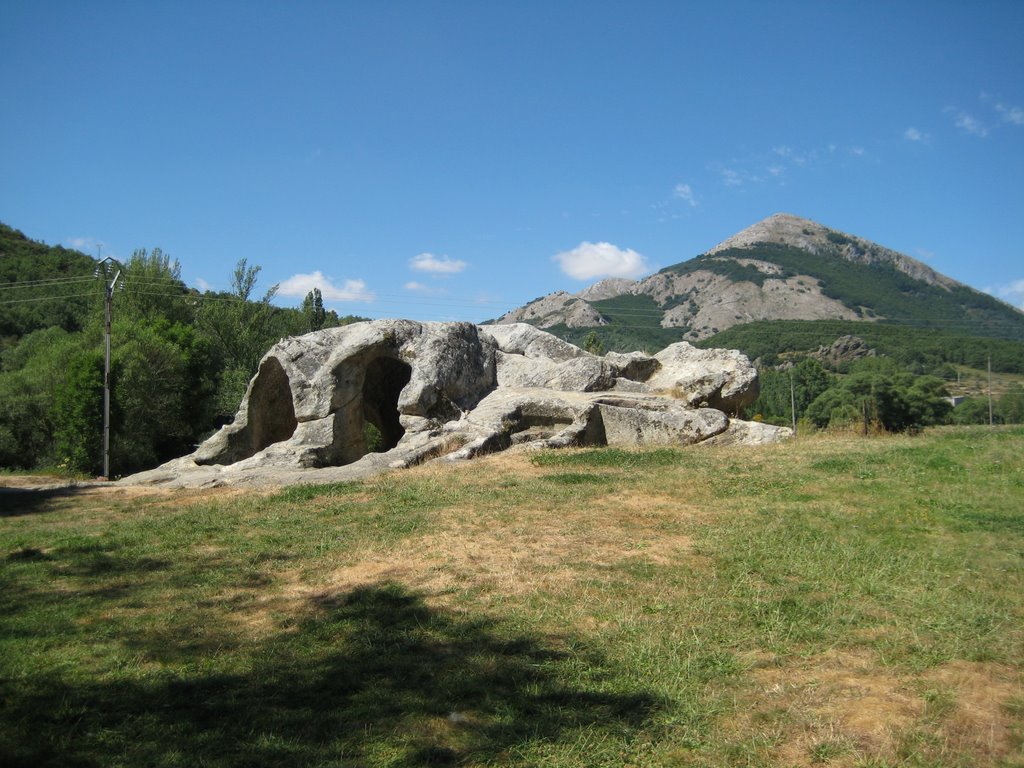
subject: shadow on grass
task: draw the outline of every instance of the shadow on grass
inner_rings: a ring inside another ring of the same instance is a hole
[[[16,517],[52,511],[51,502],[56,499],[68,498],[81,492],[82,488],[74,485],[38,488],[0,487],[0,518]]]
[[[262,644],[223,650],[206,658],[192,658],[173,675],[91,678],[84,682],[48,677],[5,681],[0,713],[0,752],[7,752],[7,765],[288,765],[457,765],[530,760],[524,751],[605,735],[625,740],[659,709],[658,700],[643,691],[623,690],[596,654],[558,641],[514,634],[499,623],[431,608],[419,596],[393,584],[382,584],[312,601],[310,619]],[[168,636],[133,637],[133,651],[151,659],[166,656]]]

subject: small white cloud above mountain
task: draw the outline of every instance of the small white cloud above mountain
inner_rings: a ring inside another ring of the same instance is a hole
[[[1024,311],[1024,279],[1017,279],[1005,284],[992,287],[984,288],[986,292],[1003,300]]]
[[[65,241],[69,247],[90,255],[95,255],[99,249],[101,257],[113,255],[109,253],[103,253],[104,244],[96,238],[91,236],[81,236],[79,237],[68,237]]]
[[[559,264],[562,271],[570,277],[580,280],[589,280],[608,277],[620,277],[634,279],[650,271],[646,258],[633,249],[622,249],[608,242],[591,243],[585,241],[572,250],[561,252],[551,257]]]
[[[1001,103],[996,103],[995,108],[1000,114],[1004,122],[1010,123],[1014,125],[1024,125],[1024,110],[1020,107],[1008,105]]]
[[[905,140],[917,143],[926,143],[930,138],[928,134],[923,132],[915,127],[908,127],[903,134]]]
[[[410,260],[410,266],[413,270],[435,274],[456,274],[464,271],[468,265],[465,261],[453,259],[446,255],[438,256],[434,254],[425,252],[417,255]]]
[[[693,190],[690,184],[686,183],[680,183],[675,186],[673,193],[674,197],[682,200],[692,207],[697,207],[699,203]]]
[[[358,302],[371,302],[375,300],[375,294],[367,289],[365,281],[358,279],[346,279],[342,285],[338,286],[334,284],[333,278],[326,277],[319,270],[306,274],[300,273],[288,278],[278,285],[278,295],[303,298],[316,287],[320,290],[324,300],[333,301]]]
[[[964,133],[980,138],[984,138],[988,136],[989,132],[989,128],[983,121],[971,114],[964,111],[953,108],[945,110],[953,114],[954,125]]]
[[[409,281],[404,284],[404,289],[410,292],[428,296],[433,296],[442,295],[446,293],[444,289],[428,285],[415,281]]]

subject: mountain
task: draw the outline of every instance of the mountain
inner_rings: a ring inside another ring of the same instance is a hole
[[[575,294],[557,291],[504,314],[496,323],[528,322],[577,343],[592,331],[611,349],[658,347],[680,340],[699,342],[735,326],[762,321],[839,321],[901,324],[963,335],[1024,341],[1024,312],[941,274],[917,260],[867,240],[790,214],[779,213],[750,226],[699,256],[664,269],[639,281],[613,279],[601,281]]]

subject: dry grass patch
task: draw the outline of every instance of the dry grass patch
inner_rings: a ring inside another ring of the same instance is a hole
[[[761,759],[772,765],[811,766],[826,763],[831,766],[890,765],[1015,765],[1022,759],[1020,719],[1013,714],[1023,691],[1020,671],[1003,665],[953,661],[921,675],[884,664],[876,654],[864,649],[834,649],[806,658],[775,659],[756,663],[751,671],[741,713],[723,723],[723,738],[734,744],[758,744]]]

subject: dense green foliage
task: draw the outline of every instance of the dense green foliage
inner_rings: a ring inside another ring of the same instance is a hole
[[[832,374],[816,359],[806,358],[785,370],[768,367],[760,371],[760,393],[758,399],[744,411],[747,417],[787,426],[795,419],[819,428],[856,425],[896,432],[918,427],[946,424],[986,424],[990,421],[988,397],[971,398],[953,408],[945,381],[935,376],[912,374],[890,358],[864,358],[849,365],[847,375]],[[1024,387],[1017,385],[1004,394],[993,399],[993,422],[1000,424],[1024,424]]]
[[[101,287],[93,277],[97,263],[87,255],[60,247],[51,247],[28,239],[18,231],[0,222],[0,348],[11,345],[20,337],[33,331],[55,326],[68,331],[80,331],[102,297]]]
[[[241,260],[235,270],[230,291],[198,293],[181,282],[179,263],[159,249],[137,251],[122,265],[108,263],[105,272],[87,255],[30,241],[5,226],[0,233],[0,328],[5,335],[0,350],[0,467],[30,468],[48,465],[94,474],[102,469],[103,324],[105,287],[120,270],[113,297],[111,376],[111,468],[118,475],[143,469],[187,452],[209,432],[232,418],[265,350],[282,337],[354,321],[324,309],[322,298],[312,291],[300,310],[272,306],[273,287],[257,300],[253,297],[260,269]]]
[[[955,407],[952,416],[953,423],[965,425],[970,424],[988,424],[991,416],[992,422],[996,424],[1024,424],[1024,386],[1018,385],[1001,395],[993,398],[991,405],[991,415],[989,399],[985,397],[974,397],[968,398]]]
[[[761,370],[759,374],[760,391],[758,399],[747,409],[746,416],[756,417],[774,424],[789,425],[793,419],[794,407],[797,419],[801,418],[808,406],[820,395],[834,385],[835,377],[829,374],[818,361],[811,359],[804,359],[787,371],[781,371],[771,368]]]
[[[911,327],[879,322],[830,321],[762,321],[735,326],[697,343],[699,347],[739,349],[752,359],[760,359],[767,364],[776,364],[782,353],[811,351],[831,344],[842,335],[855,335],[865,340],[869,346],[916,372],[933,372],[947,364],[965,365],[974,368],[985,368],[990,358],[993,371],[1024,374],[1024,340],[1017,341],[964,335],[948,329]]]

